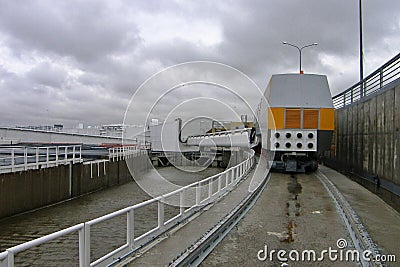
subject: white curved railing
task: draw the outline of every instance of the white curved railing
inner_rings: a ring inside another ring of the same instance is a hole
[[[78,224],[73,226],[25,243],[10,248],[0,254],[0,267],[6,266],[10,267],[14,265],[15,254],[46,243],[54,239],[59,238],[72,233],[78,233],[79,259],[79,266],[103,266],[109,264],[115,259],[120,257],[142,246],[155,238],[190,216],[203,207],[232,189],[251,168],[255,162],[254,150],[246,160],[220,173],[202,180],[180,188],[179,189],[163,195],[91,220],[87,222]],[[91,227],[97,224],[114,218],[122,215],[126,215],[126,243],[118,248],[92,262],[91,261]],[[157,218],[157,226],[149,230],[145,233],[139,236],[134,235],[135,216],[134,215],[135,210],[156,203],[158,207]],[[165,200],[174,196],[179,198],[179,214],[169,220],[165,220],[164,213]],[[191,200],[193,200],[193,205],[184,205]]]

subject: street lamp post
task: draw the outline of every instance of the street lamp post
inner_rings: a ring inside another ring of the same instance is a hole
[[[319,44],[315,43],[310,44],[300,47],[297,46],[289,43],[287,42],[281,42],[285,45],[287,45],[297,48],[299,52],[299,72],[302,73],[302,50],[307,47],[314,46],[318,45]]]

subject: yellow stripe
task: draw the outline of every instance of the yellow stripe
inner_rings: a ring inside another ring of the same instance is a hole
[[[332,108],[321,108],[320,111],[320,130],[334,130],[334,109]]]
[[[283,129],[284,127],[284,108],[269,108],[268,111],[268,128],[271,129]]]

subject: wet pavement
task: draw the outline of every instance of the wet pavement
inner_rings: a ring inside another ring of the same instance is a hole
[[[351,240],[341,218],[336,212],[336,208],[327,192],[319,181],[314,175],[302,174],[292,175],[276,173],[272,173],[269,184],[253,207],[239,223],[204,261],[200,266],[326,266],[353,266],[354,264],[346,262],[334,262],[325,257],[323,261],[290,261],[289,254],[293,250],[300,252],[299,259],[303,250],[315,250],[317,260],[320,256],[320,252],[330,247],[337,249],[336,243],[338,239],[343,238]],[[277,250],[285,250],[286,254],[280,258],[288,258],[288,261],[278,259]],[[291,258],[296,258],[294,251]],[[272,250],[275,250],[270,258]]]

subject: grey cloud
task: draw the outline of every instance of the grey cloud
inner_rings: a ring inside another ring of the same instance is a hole
[[[92,61],[98,58],[111,53],[122,53],[127,49],[139,41],[136,27],[123,20],[123,16],[113,13],[104,3],[100,4],[96,1],[68,1],[64,2],[42,1],[3,1],[0,10],[0,23],[2,31],[6,33],[10,36],[9,42],[11,46],[20,50],[30,50],[35,49],[47,53],[54,53],[63,56],[70,56],[79,61]]]
[[[59,89],[66,80],[68,75],[68,74],[65,70],[60,67],[56,66],[54,66],[48,62],[44,62],[39,64],[34,68],[28,72],[27,77],[31,79],[32,79],[33,82],[54,87],[59,87]]]
[[[0,61],[0,106],[6,107],[0,116],[0,124],[18,124],[65,123],[74,124],[78,122],[93,124],[121,122],[127,103],[134,92],[148,77],[166,67],[187,61],[206,60],[220,62],[233,66],[248,75],[263,89],[273,73],[298,72],[298,53],[294,48],[282,45],[282,40],[301,45],[317,41],[319,46],[304,50],[303,65],[305,71],[326,74],[331,84],[332,91],[336,93],[355,83],[358,77],[358,1],[338,0],[303,0],[283,1],[279,0],[231,1],[161,1],[157,0],[143,1],[92,1],[22,1],[11,1],[0,1],[0,51],[9,51],[9,58],[0,57],[10,61],[28,65],[31,69],[27,71],[7,62]],[[390,42],[400,43],[400,2],[393,0],[364,1],[364,36],[366,72],[374,69],[399,52]],[[205,35],[213,26],[221,32],[221,42],[208,46],[187,37],[201,38],[200,33],[188,32],[186,36],[177,37],[173,34],[180,29],[167,28],[165,32],[156,31],[161,21],[150,20],[155,15],[162,15],[189,25],[195,21]],[[149,43],[144,37],[143,16],[151,17],[148,23],[154,23],[151,34],[154,40]],[[162,105],[177,104],[172,100],[166,99]],[[205,90],[204,94],[211,95],[213,90]],[[145,92],[152,96],[158,92]]]

